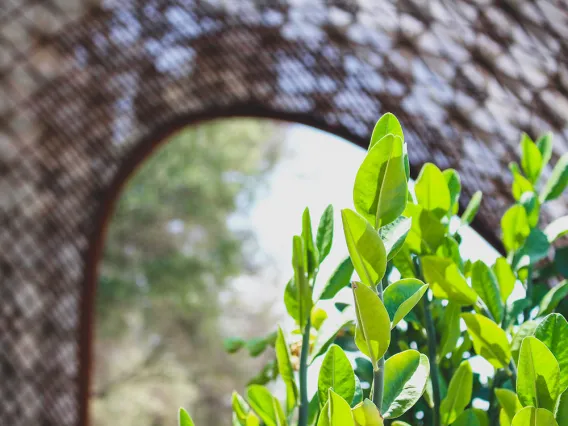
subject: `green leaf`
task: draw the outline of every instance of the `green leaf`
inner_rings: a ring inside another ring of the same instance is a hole
[[[518,201],[522,198],[524,194],[529,193],[534,193],[534,187],[531,183],[522,173],[517,163],[511,162],[509,164],[509,168],[513,176],[512,192],[515,200]]]
[[[404,165],[403,150],[403,143],[400,137],[389,134],[384,137],[370,149],[357,172],[353,192],[353,197],[355,208],[361,215],[377,229],[395,220],[404,210],[406,205],[408,188]]]
[[[309,365],[318,357],[326,352],[329,347],[334,341],[339,331],[346,326],[353,324],[353,319],[355,315],[354,308],[353,306],[348,306],[338,315],[333,315],[324,322],[318,331],[316,338],[311,351]]]
[[[306,325],[313,305],[312,296],[312,291],[308,280],[305,261],[306,261],[302,238],[299,236],[294,236],[293,241],[293,256],[294,278],[294,285],[296,286],[297,294],[296,298],[298,306],[298,322],[302,330]]]
[[[194,424],[191,418],[186,410],[180,407],[179,412],[179,423],[178,421],[179,426],[194,426]]]
[[[402,421],[394,421],[392,424],[392,426],[412,426],[407,423]]]
[[[431,163],[426,163],[422,168],[415,185],[415,192],[418,203],[425,209],[433,213],[437,218],[441,218],[447,214],[451,206],[451,201],[450,192],[444,176],[438,167]]]
[[[403,247],[397,254],[393,259],[392,262],[395,267],[400,273],[402,278],[415,278],[417,274],[407,245],[403,245]]]
[[[269,345],[268,341],[264,338],[253,338],[246,343],[246,346],[249,352],[249,355],[253,357],[257,357],[265,351]]]
[[[502,235],[502,239],[505,247],[508,252],[518,250],[524,243],[530,232],[530,229],[526,212],[522,205],[516,204],[508,209],[503,216],[501,220]]]
[[[532,320],[523,322],[513,337],[511,344],[511,350],[514,362],[518,365],[518,361],[520,352],[521,345],[524,338],[529,336],[533,336],[535,332],[539,322]]]
[[[427,357],[414,350],[406,350],[390,357],[385,363],[384,390],[381,412],[384,418],[390,419],[399,417],[415,405],[425,391],[426,385],[429,375],[430,365]]]
[[[537,196],[534,192],[526,192],[521,195],[519,202],[524,208],[526,212],[529,225],[532,228],[537,227],[540,215],[540,203]]]
[[[239,421],[240,425],[246,426],[247,418],[250,412],[250,408],[246,401],[237,392],[233,391],[232,396],[232,407],[233,411],[236,416],[238,421]]]
[[[539,261],[547,256],[550,246],[547,236],[543,232],[536,228],[529,231],[530,232],[522,248],[522,256],[528,256],[531,264],[535,264]]]
[[[305,253],[305,264],[308,276],[308,278],[312,278],[319,265],[319,255],[316,248],[314,244],[312,233],[310,213],[308,208],[305,208],[302,218],[302,234],[303,246]]]
[[[559,218],[555,220],[545,227],[544,232],[549,242],[552,243],[557,239],[563,236],[568,234],[568,215]]]
[[[559,426],[554,417],[553,413],[545,409],[541,408],[537,408],[530,406],[532,407],[526,407],[517,413],[512,422],[512,426]]]
[[[455,214],[457,213],[459,205],[459,200],[461,189],[461,181],[459,175],[456,170],[452,169],[445,169],[442,173],[446,181],[449,190],[450,196],[450,213]]]
[[[542,167],[546,166],[550,159],[552,154],[553,140],[553,136],[552,132],[548,132],[538,138],[536,144],[541,154],[542,158]]]
[[[560,393],[560,371],[558,363],[546,345],[534,337],[526,337],[523,341],[521,347],[518,366],[518,370],[517,385],[516,389],[519,400],[523,406],[531,406],[539,408],[543,408],[554,411],[556,401]]]
[[[473,373],[470,365],[468,361],[463,361],[453,375],[449,385],[447,395],[440,404],[440,415],[441,421],[444,426],[452,424],[464,410],[469,403],[471,398],[473,381]]]
[[[372,133],[369,150],[378,142],[386,136],[390,134],[400,137],[404,143],[404,137],[402,128],[397,118],[391,113],[385,113],[379,120],[376,124]]]
[[[535,183],[539,178],[542,168],[543,162],[542,155],[537,146],[527,134],[523,133],[521,140],[521,151],[522,149],[521,165],[525,174],[531,183]]]
[[[436,297],[449,300],[462,305],[472,305],[476,303],[478,297],[476,293],[472,288],[468,286],[467,282],[460,272],[458,267],[449,259],[435,256],[423,256],[422,261],[423,272],[426,282],[430,285],[433,292]]]
[[[278,326],[276,344],[275,343],[276,356],[279,373],[286,387],[286,412],[290,414],[296,405],[298,396],[298,389],[295,380],[294,371],[291,364],[289,348],[281,328]]]
[[[553,312],[561,301],[568,295],[568,280],[565,280],[555,286],[547,292],[541,301],[539,307],[539,316],[543,316]]]
[[[329,204],[321,216],[317,231],[316,242],[317,251],[319,252],[319,262],[321,263],[328,255],[331,249],[333,238],[334,225],[333,206]]]
[[[385,290],[383,296],[384,304],[388,313],[392,323],[391,328],[395,327],[411,310],[419,301],[425,292],[427,291],[428,285],[417,279],[410,278],[412,279],[403,279],[389,285]]]
[[[568,391],[561,394],[558,405],[556,413],[556,418],[559,422],[559,426],[568,426]]]
[[[299,324],[300,316],[298,300],[298,290],[294,282],[293,278],[288,281],[288,282],[285,288],[284,297],[284,301],[286,309],[291,318],[293,318]]]
[[[536,328],[534,336],[539,340],[546,345],[557,361],[560,369],[560,391],[564,392],[568,387],[568,322],[561,314],[549,314]]]
[[[386,251],[383,243],[378,234],[365,219],[353,211],[348,209],[343,209],[341,213],[346,241],[349,253],[354,267],[363,283],[371,287],[375,286],[383,277],[386,271],[387,257]]]
[[[365,400],[353,408],[352,412],[354,421],[356,426],[383,426],[384,422],[379,411],[373,402],[369,399],[365,399]]]
[[[324,322],[328,317],[328,316],[327,312],[323,309],[317,307],[311,311],[311,325],[318,331]]]
[[[384,244],[387,255],[387,259],[390,260],[400,251],[410,230],[412,221],[410,218],[400,217],[389,224],[384,226],[379,229],[379,234]]]
[[[361,352],[370,358],[374,368],[377,368],[377,361],[384,355],[388,348],[390,343],[390,318],[383,303],[375,292],[371,288],[356,282],[353,282],[352,286],[355,302],[357,320],[356,339],[356,343]]]
[[[446,228],[434,214],[425,209],[421,206],[412,203],[408,203],[404,215],[412,218],[411,228],[406,238],[406,242],[411,251],[415,253],[434,253],[439,246],[444,240],[446,233]]]
[[[464,271],[464,264],[459,251],[459,245],[455,239],[450,236],[446,236],[441,244],[436,251],[436,254],[440,257],[444,257],[450,259],[458,266],[460,271]]]
[[[331,389],[347,401],[352,402],[355,392],[355,376],[350,362],[342,349],[338,345],[332,344],[328,350],[323,362],[319,373],[318,386],[318,394],[320,405],[323,407],[328,400],[328,391]]]
[[[231,354],[238,352],[240,349],[246,345],[246,341],[240,338],[236,337],[232,337],[224,339],[223,343],[225,351]]]
[[[516,280],[515,274],[514,273],[506,259],[503,257],[499,257],[496,261],[492,268],[493,271],[498,281],[501,300],[505,303],[513,291]]]
[[[442,324],[443,327],[442,332],[442,336],[440,344],[440,350],[439,359],[443,359],[447,354],[454,351],[455,349],[461,333],[460,326],[461,305],[451,302],[449,302],[445,309]]]
[[[472,287],[487,306],[490,312],[497,323],[501,323],[503,317],[504,309],[498,285],[497,280],[491,269],[482,261],[478,260],[473,265],[471,279]]]
[[[476,353],[484,358],[496,368],[502,368],[507,367],[511,358],[511,353],[508,340],[505,331],[500,328],[495,322],[484,316],[479,314],[464,313],[461,316],[464,320],[473,343]]]
[[[259,426],[260,424],[258,417],[252,412],[247,415],[244,426]]]
[[[323,424],[331,426],[355,426],[350,405],[339,395],[330,389],[328,399],[327,410],[323,409],[320,417],[327,417],[328,422]],[[319,421],[317,425],[320,425]]]
[[[473,409],[467,409],[460,414],[456,420],[452,424],[452,426],[481,426],[478,416]]]
[[[320,300],[326,300],[333,299],[338,292],[347,286],[350,282],[354,269],[350,256],[344,260],[342,262],[333,273],[326,285],[320,297]]]
[[[516,393],[508,389],[497,388],[495,390],[495,394],[497,398],[502,409],[500,413],[500,422],[501,426],[510,426],[515,415],[523,408],[518,399]]]
[[[539,198],[542,203],[558,198],[562,193],[568,183],[568,153],[565,153],[559,160],[553,170],[551,175],[540,194]]]
[[[247,397],[250,405],[255,412],[267,426],[279,426],[279,419],[284,417],[280,404],[272,394],[264,386],[258,385],[252,385],[247,388]]]
[[[320,412],[320,408],[319,399],[318,393],[316,392],[309,402],[308,409],[308,425],[312,425],[315,423],[316,419]]]
[[[477,408],[472,408],[471,410],[473,411],[479,423],[479,426],[490,426],[488,414],[484,410]],[[456,424],[455,422],[454,425]]]
[[[462,225],[467,225],[471,224],[475,217],[479,209],[482,199],[482,191],[476,191],[470,200],[464,212],[461,217],[461,221]]]

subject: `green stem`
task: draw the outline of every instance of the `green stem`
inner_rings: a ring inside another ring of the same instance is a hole
[[[423,301],[424,313],[426,324],[426,328],[428,339],[428,355],[430,360],[432,388],[433,393],[434,405],[432,412],[432,426],[440,426],[440,418],[439,409],[440,411],[441,398],[438,367],[437,358],[437,351],[436,332],[433,319],[431,314],[430,303],[427,292],[422,298]]]
[[[529,306],[525,309],[523,313],[525,322],[529,320],[530,318],[530,312],[532,308],[533,283],[532,276],[533,270],[532,265],[529,264],[527,272],[526,289],[526,298],[529,302]]]
[[[382,406],[384,390],[384,365],[385,361],[383,355],[379,360],[375,370],[374,369],[373,384],[373,393],[372,397],[374,403],[380,411]],[[383,284],[386,286],[388,283],[388,275],[386,272],[385,275],[382,279],[378,284],[376,288],[377,293],[382,302],[383,299]]]
[[[307,323],[304,330],[300,357],[299,374],[299,386],[300,398],[299,415],[298,426],[308,426],[308,411],[309,405],[307,385],[308,355],[309,353],[310,339],[311,319],[308,315]]]

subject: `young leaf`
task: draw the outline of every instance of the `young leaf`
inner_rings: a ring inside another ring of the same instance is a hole
[[[553,136],[552,132],[548,132],[543,135],[537,140],[536,144],[541,154],[542,158],[542,167],[546,166],[550,159],[552,154],[552,150],[553,142],[552,143]]]
[[[452,424],[464,410],[469,403],[471,398],[473,381],[473,373],[470,365],[468,361],[463,361],[457,369],[450,382],[446,398],[441,402],[440,409],[440,415],[442,423],[444,426]]]
[[[519,249],[524,243],[530,232],[530,229],[526,212],[522,205],[516,204],[507,210],[501,219],[502,239],[505,247],[508,252]]]
[[[529,320],[522,323],[517,331],[513,337],[511,344],[511,352],[513,357],[513,361],[518,365],[518,362],[521,345],[525,337],[533,336],[535,332],[538,325],[538,321]]]
[[[461,221],[462,225],[469,225],[474,219],[479,209],[482,199],[482,195],[481,191],[476,191],[470,200],[464,212],[461,217]]]
[[[439,246],[443,243],[446,233],[446,228],[433,213],[416,204],[408,203],[404,215],[412,218],[411,228],[406,239],[406,244],[412,252],[419,254],[422,253],[434,253]]]
[[[392,323],[391,328],[395,327],[411,310],[419,301],[429,286],[418,279],[410,279],[403,279],[389,285],[384,292],[383,298],[385,306]]]
[[[545,227],[544,232],[548,239],[549,243],[552,243],[559,238],[563,236],[568,234],[568,215],[559,218],[555,220]]]
[[[328,316],[327,312],[323,309],[317,307],[311,311],[311,324],[316,330],[320,329],[322,325],[328,317]]]
[[[554,417],[553,413],[545,409],[541,408],[537,408],[530,406],[531,407],[526,407],[517,413],[512,422],[512,426],[559,426]]]
[[[284,418],[280,404],[272,394],[264,386],[258,385],[252,385],[247,388],[247,396],[250,405],[255,412],[267,426],[279,426],[279,418]]]
[[[540,216],[540,203],[537,196],[534,192],[524,192],[518,201],[524,208],[526,212],[529,225],[532,228],[536,227],[538,223]]]
[[[333,426],[355,426],[354,423],[350,405],[339,395],[330,389],[329,392],[329,401],[327,405],[327,410],[322,410],[320,417],[327,417],[327,423],[323,423],[326,425]],[[320,425],[319,420],[317,425]]]
[[[349,253],[354,267],[363,283],[373,288],[384,276],[386,269],[387,257],[384,245],[378,234],[365,219],[353,211],[348,209],[343,209],[341,213],[346,241]]]
[[[443,359],[447,354],[454,351],[460,336],[460,323],[461,305],[451,302],[449,302],[444,312],[442,326],[443,324],[442,337],[440,347],[439,359]]]
[[[559,160],[554,168],[552,173],[546,184],[540,194],[539,198],[541,203],[556,199],[562,194],[568,183],[568,153],[565,153]]]
[[[302,234],[303,246],[305,253],[305,265],[308,276],[308,278],[312,278],[319,264],[319,255],[313,241],[311,222],[310,213],[308,208],[306,208],[303,213],[302,220]]]
[[[298,396],[298,389],[295,380],[294,371],[290,359],[289,347],[285,339],[282,329],[279,326],[277,332],[277,337],[275,346],[277,363],[279,372],[286,387],[286,409],[287,413],[291,413],[294,408],[295,408]]]
[[[391,223],[380,228],[379,230],[379,234],[384,244],[387,254],[387,259],[390,260],[400,251],[410,230],[412,221],[410,218],[400,217]]]
[[[433,256],[424,256],[422,259],[422,266],[424,275],[426,282],[430,285],[433,292],[436,297],[446,299],[462,305],[472,305],[476,303],[478,297],[476,293],[468,284],[456,265],[450,259]]]
[[[497,323],[501,323],[503,316],[504,309],[498,285],[497,280],[491,269],[482,261],[478,260],[473,265],[471,279],[472,287],[487,306],[490,312]]]
[[[385,363],[384,392],[381,411],[383,417],[388,419],[400,417],[413,406],[420,398],[424,392],[429,375],[430,365],[427,357],[414,350],[406,350],[390,357]]]
[[[352,412],[354,421],[356,426],[383,426],[383,419],[379,411],[373,402],[369,399],[365,399],[365,400],[353,408]]]
[[[543,408],[554,411],[557,399],[560,394],[560,387],[559,383],[560,375],[560,371],[558,363],[546,345],[534,337],[526,337],[523,341],[521,347],[518,366],[518,373],[516,390],[520,401],[523,406],[531,406],[539,408]]]
[[[442,173],[446,181],[449,190],[450,196],[450,213],[456,214],[459,206],[459,203],[458,203],[461,190],[461,181],[458,173],[453,169],[445,169]]]
[[[232,354],[237,352],[243,347],[246,345],[246,341],[240,338],[236,337],[232,337],[230,338],[226,338],[223,342],[224,348],[227,352],[228,353]]]
[[[522,198],[524,194],[529,193],[534,193],[534,188],[530,181],[526,177],[522,175],[521,171],[517,163],[513,162],[509,163],[509,168],[513,176],[512,192],[515,200],[518,201]]]
[[[232,405],[233,413],[235,414],[238,421],[240,425],[247,426],[247,418],[250,412],[250,408],[246,401],[237,392],[233,391],[232,396]]]
[[[334,223],[333,210],[333,206],[329,204],[324,211],[320,219],[317,232],[316,241],[316,247],[319,254],[319,262],[321,263],[328,255],[331,249],[333,238]]]
[[[386,136],[390,134],[400,137],[402,141],[404,141],[404,137],[402,128],[397,118],[391,113],[385,113],[377,122],[372,133],[369,150],[378,142]]]
[[[473,343],[476,353],[484,358],[496,368],[503,368],[507,366],[511,358],[511,353],[508,340],[505,331],[500,328],[495,322],[484,316],[479,314],[464,313],[461,316],[464,320]]]
[[[352,402],[355,392],[355,376],[350,362],[342,349],[338,345],[332,344],[328,350],[321,367],[318,380],[318,395],[320,406],[323,406],[328,400],[328,391],[331,389],[347,401]]]
[[[260,426],[260,422],[259,419],[254,413],[250,412],[247,416],[245,421],[244,426]]]
[[[350,257],[348,257],[343,261],[333,273],[331,277],[327,283],[320,297],[320,300],[326,300],[333,299],[337,293],[349,284],[354,270],[353,264]]]
[[[308,281],[305,260],[305,253],[303,245],[303,239],[299,236],[294,236],[293,241],[293,256],[294,278],[294,285],[296,286],[297,294],[296,298],[298,307],[298,322],[300,326],[303,329],[307,323],[313,305],[312,296],[312,291]]]
[[[503,426],[507,425],[510,426],[515,415],[523,408],[518,399],[516,393],[508,389],[497,388],[495,390],[495,394],[500,405],[502,409],[501,409],[499,417],[500,419],[500,424]]]
[[[539,340],[546,345],[557,361],[560,369],[560,391],[563,392],[568,386],[568,322],[561,314],[549,314],[536,328],[534,336]]]
[[[431,163],[426,163],[422,168],[415,185],[415,192],[418,203],[425,209],[433,213],[438,218],[445,216],[450,209],[451,205],[451,199],[449,190],[444,176],[438,167]]]
[[[521,165],[525,174],[531,183],[535,183],[538,179],[542,169],[543,162],[542,155],[537,146],[527,134],[523,133],[521,141],[522,158]]]
[[[539,316],[544,316],[548,314],[553,312],[561,301],[568,295],[568,280],[564,280],[564,281],[558,284],[548,291],[542,299],[539,306]]]
[[[185,409],[181,408],[179,410],[179,423],[178,421],[179,426],[194,426],[194,424],[191,418]]]
[[[408,188],[404,166],[403,151],[403,143],[400,137],[389,134],[384,137],[370,149],[357,172],[353,192],[353,197],[355,208],[361,215],[377,229],[393,221],[403,212],[406,205]]]
[[[467,409],[460,414],[456,420],[452,424],[452,426],[481,426],[480,422],[478,417],[473,409]]]
[[[503,257],[499,257],[496,261],[492,268],[493,271],[497,279],[499,285],[499,289],[502,302],[506,303],[508,298],[513,291],[516,280],[515,274],[514,273],[506,259]]]
[[[377,362],[384,354],[389,347],[391,335],[390,330],[390,319],[383,303],[375,292],[371,288],[353,281],[352,286],[355,301],[357,321],[356,338],[356,343],[361,352],[370,358],[374,368],[377,368]]]

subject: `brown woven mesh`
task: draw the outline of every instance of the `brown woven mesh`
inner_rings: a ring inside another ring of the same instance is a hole
[[[491,242],[497,242],[500,215],[510,200],[506,164],[516,158],[515,146],[522,129],[532,135],[552,129],[556,139],[554,161],[568,148],[568,2],[564,0],[507,1],[419,0],[339,2],[319,0],[268,1],[224,0],[2,0],[0,12],[0,425],[84,425],[89,366],[90,319],[97,257],[102,241],[102,225],[122,180],[167,133],[196,120],[231,115],[269,116],[315,125],[365,146],[371,129],[379,115],[389,110],[401,118],[411,149],[413,172],[426,160],[461,171],[466,201],[477,188],[486,194],[476,227]],[[555,216],[566,209],[565,199],[551,206]]]

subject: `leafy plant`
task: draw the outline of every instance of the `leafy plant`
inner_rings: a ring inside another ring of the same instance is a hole
[[[474,195],[461,216],[457,216],[461,189],[459,174],[453,169],[441,171],[432,163],[425,164],[410,191],[408,157],[401,125],[392,114],[384,114],[375,127],[366,156],[356,176],[353,191],[354,209],[342,209],[341,216],[349,256],[336,270],[319,296],[313,294],[320,266],[330,250],[333,237],[333,208],[329,206],[320,220],[314,242],[309,209],[304,210],[301,233],[292,240],[293,276],[287,284],[284,299],[288,313],[298,328],[287,334],[278,327],[275,343],[277,374],[285,384],[287,400],[283,403],[264,386],[274,379],[268,377],[263,385],[253,384],[247,390],[247,399],[233,394],[234,425],[363,426],[372,425],[499,426],[568,425],[568,321],[559,313],[568,290],[568,282],[561,282],[563,256],[552,255],[555,240],[568,232],[566,217],[554,222],[542,231],[538,228],[541,205],[560,196],[568,182],[568,160],[561,158],[539,193],[538,189],[542,173],[553,154],[550,133],[533,142],[527,134],[521,137],[521,167],[512,163],[514,204],[502,215],[502,241],[507,254],[492,265],[463,259],[460,250],[462,228],[473,221],[482,200],[481,192]],[[344,287],[351,287],[353,304],[337,303],[338,322],[319,307],[320,301],[333,299]],[[470,362],[472,349],[496,370],[485,383]],[[317,357],[323,357],[316,394],[308,395],[307,370]],[[527,298],[511,301],[515,288],[523,285]],[[480,409],[474,401],[485,401],[488,410]],[[302,341],[290,343],[292,337],[300,335]],[[358,279],[351,280],[354,271]]]

